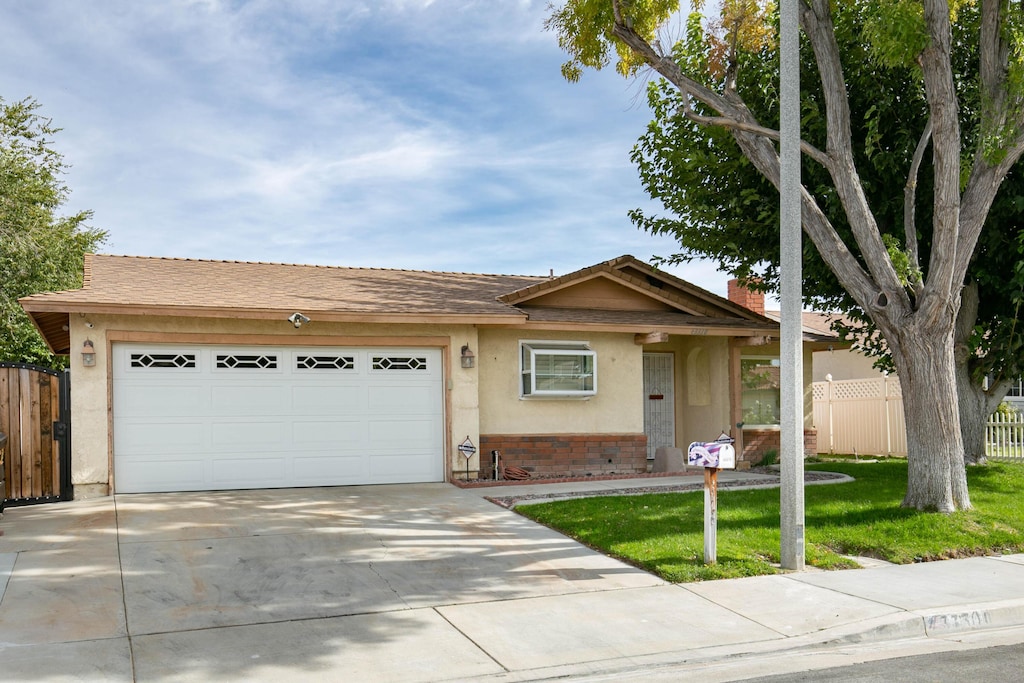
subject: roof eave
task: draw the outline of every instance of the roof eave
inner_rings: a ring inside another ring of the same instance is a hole
[[[583,322],[528,321],[516,324],[508,322],[487,325],[493,327],[554,331],[576,331],[626,333],[630,334],[660,332],[681,336],[748,337],[777,337],[777,330],[763,327],[729,326],[671,325],[632,323]]]
[[[136,304],[123,304],[47,301],[22,299],[22,307],[31,314],[80,314],[234,319],[265,320],[284,320],[298,309],[254,309],[223,307],[176,306],[170,305],[149,306]],[[300,307],[314,322],[371,323],[402,323],[423,322],[435,324],[487,324],[514,323],[527,317],[524,313],[510,309],[509,313],[454,313],[330,311],[318,311]]]
[[[69,322],[70,316],[67,312],[45,312],[37,313],[29,312],[29,319],[46,344],[49,350],[56,355],[67,355],[70,351],[70,326]]]

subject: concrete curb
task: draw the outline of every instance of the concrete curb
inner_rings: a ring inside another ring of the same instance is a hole
[[[631,673],[667,673],[676,668],[691,668],[726,662],[735,662],[747,658],[827,651],[847,646],[938,639],[957,634],[976,633],[1024,626],[1024,600],[1013,600],[984,606],[897,613],[787,638],[771,639],[696,650],[686,649],[626,658],[619,657],[544,668],[517,670],[469,679],[452,679],[452,683],[467,683],[485,680],[516,682],[532,681],[536,682],[579,679],[610,680]]]
[[[958,609],[942,608],[917,612],[922,617],[927,637],[942,637],[957,634],[982,630],[999,629],[1024,625],[1024,599],[1012,599],[1008,600],[981,604],[974,606],[968,605]]]

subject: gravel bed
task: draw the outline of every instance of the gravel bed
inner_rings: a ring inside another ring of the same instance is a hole
[[[703,477],[693,483],[678,485],[653,485],[649,486],[575,492],[526,494],[514,496],[487,496],[485,499],[506,508],[514,508],[518,503],[543,500],[609,496],[636,495],[650,493],[683,492],[704,490]],[[739,488],[766,488],[780,485],[780,476],[778,470],[767,468],[750,468],[750,472],[766,475],[761,479],[754,481],[719,481],[718,489]],[[804,483],[822,483],[850,479],[846,474],[813,471],[804,471]]]

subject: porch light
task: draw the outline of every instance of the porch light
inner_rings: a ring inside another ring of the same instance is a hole
[[[91,367],[96,365],[96,356],[94,344],[91,340],[87,339],[83,342],[82,353],[82,362],[85,367]]]
[[[471,368],[475,367],[475,356],[467,343],[461,347],[461,368]]]

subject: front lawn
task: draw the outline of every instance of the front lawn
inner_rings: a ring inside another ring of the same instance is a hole
[[[847,473],[857,480],[851,483],[806,486],[805,493],[807,564],[829,570],[857,566],[841,555],[858,555],[905,563],[999,552],[1024,552],[1024,464],[996,464],[968,469],[973,511],[948,515],[923,513],[898,507],[906,488],[906,464],[897,460],[867,464],[845,463],[808,464],[806,469]],[[518,506],[516,511],[601,551],[652,572],[669,581],[682,582],[776,573],[779,560],[779,489],[742,491],[719,489],[717,566],[703,565],[703,494],[696,492],[597,497]]]

